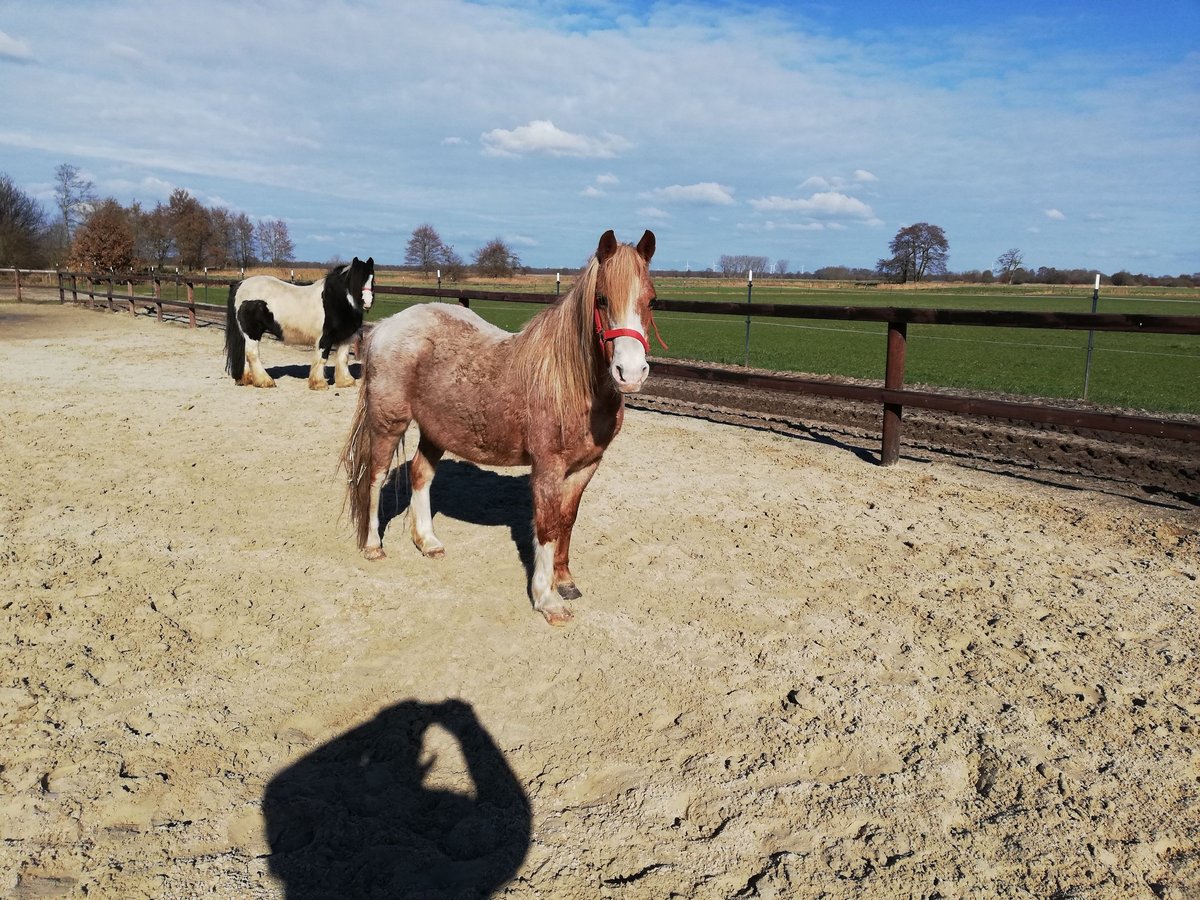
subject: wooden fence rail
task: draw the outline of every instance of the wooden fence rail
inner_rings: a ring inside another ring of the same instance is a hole
[[[802,393],[883,405],[881,465],[893,465],[899,458],[903,411],[906,406],[961,414],[1133,434],[1200,443],[1200,424],[1188,420],[1093,411],[1040,404],[909,390],[903,388],[908,324],[940,325],[1200,335],[1200,316],[958,310],[914,307],[851,307],[668,300],[659,298],[655,310],[746,317],[886,322],[885,377],[882,388],[778,373],[764,374],[667,359],[652,359],[656,371],[670,377],[791,393]],[[153,303],[161,321],[164,306],[186,308],[191,326],[197,325],[197,315],[222,324],[226,305],[195,303],[195,285],[231,285],[239,279],[164,275],[107,276],[58,271],[60,302],[70,293],[73,302],[80,302],[77,279],[86,279],[88,306],[96,306],[95,285],[105,284],[104,303],[113,310],[117,301],[128,303],[130,312],[136,312],[136,302]],[[469,307],[471,300],[539,304],[556,302],[557,294],[376,285],[375,293],[452,300]],[[187,286],[187,301],[166,299],[160,294],[163,283]],[[134,283],[154,283],[154,298],[133,296]],[[116,282],[128,286],[128,294],[113,293]]]

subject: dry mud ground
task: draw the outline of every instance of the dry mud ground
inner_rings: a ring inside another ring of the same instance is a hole
[[[236,387],[223,373],[222,332],[64,306],[0,304],[0,454],[0,894],[13,897],[924,897],[1200,897],[1200,516],[1194,506],[1147,503],[911,458],[885,471],[843,445],[634,410],[584,498],[572,562],[584,595],[570,628],[548,628],[527,599],[530,511],[525,474],[444,462],[434,489],[435,518],[448,557],[426,561],[408,542],[398,486],[384,563],[361,560],[343,519],[336,462],[356,390],[307,391],[303,350],[266,346],[263,358],[282,376],[276,391]]]

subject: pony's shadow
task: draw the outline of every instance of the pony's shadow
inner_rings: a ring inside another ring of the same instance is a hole
[[[389,707],[368,722],[324,744],[272,778],[263,799],[271,873],[282,881],[288,900],[354,897],[410,897],[435,898],[486,897],[507,883],[519,869],[531,844],[531,812],[528,798],[504,756],[467,703],[454,699],[434,704],[408,700]],[[426,732],[432,725],[444,729],[456,742],[472,784],[471,793],[427,787],[425,777],[438,759],[425,751]]]
[[[445,459],[438,465],[431,491],[430,505],[433,517],[444,515],[473,524],[487,526],[507,526],[528,579],[532,579],[534,568],[532,533],[533,510],[529,474],[507,475],[479,468],[471,463],[454,459]],[[407,510],[411,500],[410,480],[407,463],[392,470],[381,491],[379,513],[381,535],[387,532],[390,521]],[[392,541],[407,540],[408,535],[395,535]]]
[[[289,364],[265,367],[265,371],[272,379],[293,378],[307,380],[309,372],[309,366],[300,364]],[[361,379],[361,363],[349,363],[348,368],[353,378]],[[328,383],[332,385],[333,377],[333,364],[330,363],[323,367],[323,373]]]

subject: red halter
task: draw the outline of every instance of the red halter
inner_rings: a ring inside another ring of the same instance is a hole
[[[636,330],[627,328],[613,329],[604,329],[602,322],[599,309],[597,306],[594,310],[594,322],[596,334],[603,350],[606,343],[622,336],[634,338],[642,344],[646,353],[650,352],[649,342],[643,334]]]
[[[647,355],[650,353],[650,346],[646,337],[640,332],[634,329],[624,328],[604,328],[600,313],[600,297],[596,296],[594,303],[594,328],[602,350],[606,350],[606,344],[621,336],[634,338],[642,344]],[[649,311],[650,319],[657,340],[664,350],[670,349],[662,339],[653,316],[653,312]]]

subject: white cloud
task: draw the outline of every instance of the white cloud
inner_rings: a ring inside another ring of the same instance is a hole
[[[669,202],[677,202],[698,205],[732,205],[736,202],[732,196],[732,189],[713,182],[702,182],[689,185],[672,185],[647,192],[641,196]]]
[[[481,137],[485,154],[493,156],[516,156],[537,153],[560,157],[610,158],[631,147],[630,142],[620,136],[607,132],[598,137],[568,132],[558,128],[550,120],[535,120],[527,124],[510,130],[498,129],[483,133]]]
[[[652,219],[663,220],[670,218],[670,213],[659,208],[650,206],[652,207],[642,207],[637,210],[637,215]]]
[[[455,136],[449,136],[442,139],[441,144],[449,146],[465,145],[466,141],[463,138]]]
[[[868,183],[877,182],[879,179],[872,173],[863,169],[857,169],[854,173],[854,180],[861,183]]]
[[[605,196],[605,192],[601,190],[593,185],[589,185],[580,192],[581,196],[592,198],[595,198]]]
[[[595,181],[599,185],[612,186],[619,183],[619,179],[616,175],[609,173],[597,175]]]
[[[33,54],[29,45],[25,42],[12,37],[0,29],[0,59],[8,59],[25,62],[34,60]]]
[[[1044,209],[1044,215],[1049,219],[1059,221],[1067,219],[1066,215],[1056,208]]]
[[[793,198],[774,196],[749,200],[751,207],[760,212],[797,212],[812,216],[828,218],[849,218],[869,220],[874,218],[874,214],[870,206],[858,199],[833,191],[825,191],[816,193],[807,198]]]

